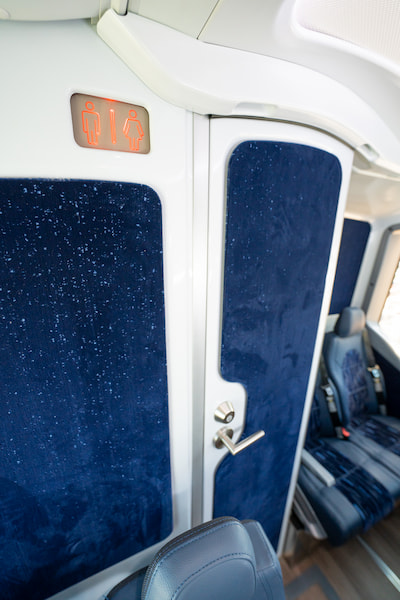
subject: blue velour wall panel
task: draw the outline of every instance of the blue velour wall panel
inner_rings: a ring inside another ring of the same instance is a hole
[[[166,537],[172,528],[163,284],[161,203],[155,192],[146,186],[109,182],[28,180],[0,180],[0,369],[1,373],[0,404],[0,595],[3,600],[40,600]]]
[[[277,546],[292,469],[320,313],[341,182],[341,166],[336,157],[322,150],[296,144],[261,141],[241,143],[234,151],[229,162],[227,193],[227,209],[221,363],[221,373],[226,380],[240,382],[246,388],[248,402],[244,437],[264,428],[266,436],[235,457],[228,455],[216,472],[214,516],[229,514],[241,519],[254,518],[262,523],[273,544]]]
[[[345,307],[350,305],[356,284],[359,271],[370,232],[371,228],[369,222],[360,221],[349,219],[344,220],[341,242],[334,284],[330,309],[330,314],[340,313]]]

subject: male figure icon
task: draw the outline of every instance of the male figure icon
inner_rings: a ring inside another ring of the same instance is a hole
[[[88,144],[96,146],[98,143],[98,136],[101,134],[100,117],[99,113],[94,110],[94,103],[88,100],[85,104],[86,110],[82,111],[82,124],[83,130],[87,136]]]

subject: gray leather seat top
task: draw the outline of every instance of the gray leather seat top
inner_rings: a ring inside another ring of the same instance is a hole
[[[143,600],[220,600],[225,597],[231,600],[285,600],[281,571],[278,559],[260,524],[255,521],[239,521],[230,517],[223,517],[201,525],[175,538],[161,549],[148,568],[143,581],[143,572],[138,573],[139,580],[132,576],[112,590],[107,596],[107,600],[134,600],[139,597]]]

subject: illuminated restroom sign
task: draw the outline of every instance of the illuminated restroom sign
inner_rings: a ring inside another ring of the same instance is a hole
[[[150,151],[149,113],[144,107],[114,100],[84,94],[76,93],[71,96],[71,108],[74,137],[77,144],[86,148],[102,149],[144,154]]]

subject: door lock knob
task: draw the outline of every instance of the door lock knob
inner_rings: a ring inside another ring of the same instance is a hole
[[[231,422],[235,416],[235,412],[232,403],[227,400],[219,405],[214,414],[214,418],[219,422],[227,424]]]

